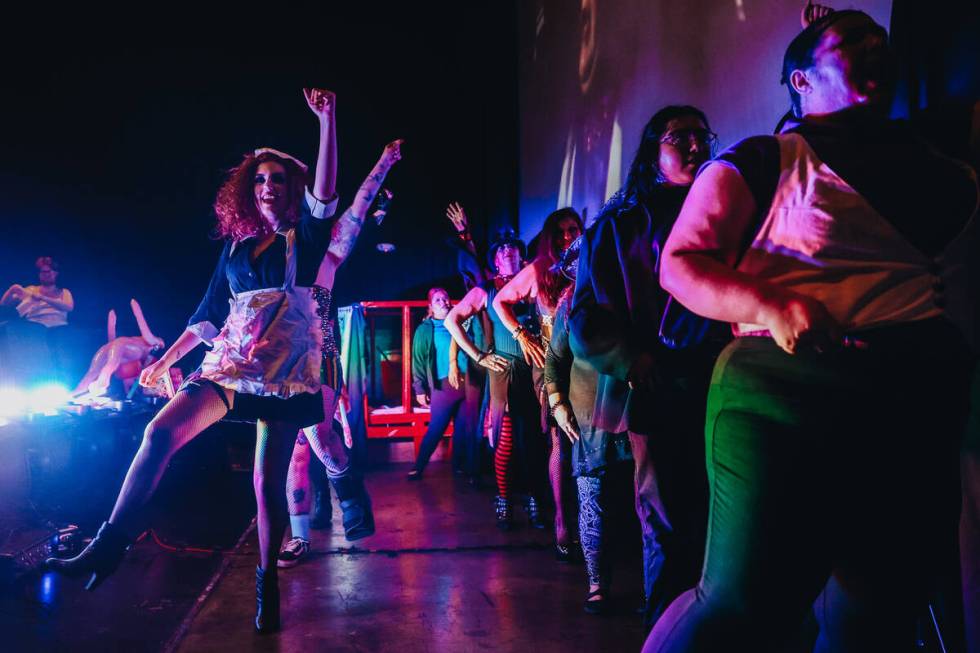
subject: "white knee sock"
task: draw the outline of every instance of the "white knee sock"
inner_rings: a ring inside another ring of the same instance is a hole
[[[309,514],[301,514],[299,515],[290,515],[291,534],[293,538],[298,537],[310,542],[310,519]]]

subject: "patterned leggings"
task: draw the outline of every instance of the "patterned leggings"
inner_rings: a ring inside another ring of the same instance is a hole
[[[498,488],[498,493],[501,497],[510,498],[510,485],[509,480],[510,468],[513,451],[513,425],[509,414],[504,414],[499,439],[495,449],[494,458],[495,476]]]
[[[605,509],[603,491],[605,485],[603,477],[580,476],[576,478],[579,501],[579,534],[590,584],[607,588],[610,582],[610,570],[609,557],[604,549],[604,527]]]

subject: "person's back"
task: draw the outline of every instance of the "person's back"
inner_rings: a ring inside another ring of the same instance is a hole
[[[949,556],[959,507],[956,451],[967,407],[967,380],[973,358],[960,317],[973,313],[962,279],[971,257],[966,246],[978,197],[974,177],[884,118],[890,103],[887,33],[863,12],[847,11],[825,17],[806,28],[788,47],[783,70],[800,123],[778,135],[744,140],[701,170],[666,245],[660,279],[666,289],[699,315],[732,323],[738,336],[720,355],[712,378],[705,431],[712,497],[725,499],[712,504],[706,558],[700,583],[673,603],[647,639],[644,651],[771,650],[798,636],[801,622],[821,591],[816,613],[820,628],[816,651],[912,650],[915,615],[923,606],[936,569]],[[916,554],[913,564],[891,544],[899,540]]]

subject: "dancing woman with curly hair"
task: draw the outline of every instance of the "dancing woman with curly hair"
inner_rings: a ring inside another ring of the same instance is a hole
[[[254,628],[263,633],[279,628],[279,601],[276,560],[286,521],[285,485],[288,465],[298,429],[323,422],[322,374],[323,338],[314,285],[332,285],[335,268],[347,257],[364,221],[352,208],[335,220],[336,148],[333,93],[312,88],[303,92],[319,123],[319,152],[311,190],[307,185],[307,168],[298,159],[266,147],[246,156],[219,191],[215,205],[218,221],[217,232],[226,242],[204,298],[184,331],[158,362],[142,371],[140,383],[153,386],[175,364],[201,342],[213,345],[198,370],[189,377],[171,400],[147,426],[141,445],[129,469],[110,518],[83,552],[70,560],[49,560],[50,567],[68,574],[88,577],[87,589],[94,589],[117,568],[127,548],[146,525],[146,508],[172,455],[225,415],[257,420],[257,434],[254,472],[260,559],[257,571],[257,611]],[[380,179],[358,194],[378,190]]]

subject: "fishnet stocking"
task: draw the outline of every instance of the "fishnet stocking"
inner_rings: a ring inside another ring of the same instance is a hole
[[[146,528],[145,506],[152,497],[171,458],[180,449],[206,429],[221,419],[228,411],[225,401],[219,393],[227,391],[226,398],[230,402],[230,392],[205,383],[201,385],[188,385],[172,398],[146,427],[142,442],[131,464],[119,493],[109,521],[133,538]]]

